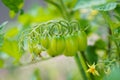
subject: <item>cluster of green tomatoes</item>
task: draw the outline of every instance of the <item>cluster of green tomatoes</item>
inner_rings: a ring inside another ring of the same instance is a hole
[[[85,32],[81,30],[80,31],[79,23],[75,21],[67,22],[69,21],[60,20],[58,21],[52,21],[44,23],[43,23],[32,28],[31,29],[29,32],[29,35],[27,35],[28,39],[27,38],[28,45],[30,52],[38,55],[39,54],[43,51],[46,51],[49,55],[53,57],[56,56],[63,54],[66,56],[73,56],[79,51],[84,51],[86,49],[87,45],[87,37]]]

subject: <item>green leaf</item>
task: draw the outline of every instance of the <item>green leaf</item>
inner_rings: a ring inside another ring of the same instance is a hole
[[[1,24],[0,25],[0,30],[2,30],[4,26],[9,22],[7,21],[6,21]]]
[[[0,34],[0,48],[3,44],[3,34]]]
[[[95,51],[95,47],[93,46],[88,46],[86,51],[86,55],[85,53],[87,59],[90,64],[93,64],[94,62],[97,63],[98,57],[98,56]]]
[[[119,16],[120,14],[119,15],[120,12],[120,5],[117,5],[116,9],[115,7],[115,11]]]
[[[119,76],[120,72],[120,67],[116,66],[114,66],[112,70],[111,68],[111,73],[110,74],[105,76],[103,80],[120,80],[120,74]]]
[[[88,34],[91,31],[91,25],[90,25],[90,22],[87,20],[86,19],[80,19],[80,25],[81,27],[80,27],[81,29],[85,30],[86,33]],[[87,26],[88,28],[86,29]],[[89,26],[89,27],[88,26]]]
[[[112,24],[112,28],[115,29],[119,27],[120,27],[120,22],[113,22]]]
[[[11,38],[12,38],[16,36],[17,35],[19,31],[17,27],[13,27],[12,29],[8,30],[5,34],[4,38],[8,38],[6,39]]]
[[[11,56],[16,59],[18,60],[20,57],[18,45],[18,42],[14,40],[13,41],[5,39],[2,47],[1,48],[2,52],[4,52],[10,56]]]
[[[95,6],[92,8],[99,11],[109,11],[115,9],[117,7],[117,3],[113,2],[109,2],[111,3],[106,3],[101,5]]]
[[[42,80],[40,76],[40,72],[39,69],[35,69],[33,74],[31,80]]]
[[[14,18],[16,14],[13,10],[10,10],[9,13],[10,18]]]
[[[22,8],[23,4],[23,0],[2,0],[2,1],[4,4],[5,5],[11,10],[15,12],[16,13]]]
[[[3,38],[4,34],[3,33],[5,32],[2,32],[3,27],[9,22],[6,21],[1,24],[0,25],[0,48],[2,46],[3,42]]]
[[[119,21],[120,21],[120,16],[118,15],[114,15],[115,18]]]
[[[97,49],[101,49],[105,50],[106,49],[106,45],[105,41],[104,41],[101,39],[100,39],[96,41],[95,44],[95,48]]]
[[[33,20],[30,14],[24,14],[19,16],[18,17],[18,21],[23,24],[26,25],[30,24],[31,22],[32,24],[31,20]],[[37,17],[38,19],[38,16]]]
[[[74,9],[75,10],[77,10],[81,8],[86,8],[91,7],[97,5],[103,4],[107,1],[105,0],[78,0],[78,1],[75,6]]]
[[[0,68],[2,68],[4,64],[4,62],[1,58],[0,60]]]

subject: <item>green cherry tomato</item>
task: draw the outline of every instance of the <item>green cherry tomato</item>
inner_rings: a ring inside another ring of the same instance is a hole
[[[77,45],[75,38],[75,37],[68,35],[67,37],[66,35],[65,41],[66,47],[65,48],[64,55],[69,56],[74,56],[76,54],[78,50]]]
[[[56,56],[62,54],[65,48],[65,41],[64,37],[56,36],[54,36],[51,41],[50,48],[48,50],[48,54],[52,56]]]
[[[47,51],[48,54],[53,57],[57,55],[56,54],[51,48],[48,48]]]
[[[43,51],[42,50],[40,45],[35,45],[37,46],[33,46],[33,53],[38,54],[39,54]]]
[[[87,45],[87,37],[85,32],[81,31],[79,31],[78,34],[78,50],[80,51],[84,51],[86,49]]]
[[[50,48],[49,47],[50,41],[48,36],[44,36],[46,37],[41,37],[41,42],[40,40],[42,47],[44,47],[46,49]]]
[[[77,33],[75,33],[71,35],[72,40],[73,38],[74,44],[77,46],[75,46],[77,49],[78,51],[78,37]]]
[[[65,39],[64,38],[59,36],[55,36],[52,40],[51,43],[51,47],[53,51],[54,49],[55,53],[60,54],[64,51],[65,47]]]

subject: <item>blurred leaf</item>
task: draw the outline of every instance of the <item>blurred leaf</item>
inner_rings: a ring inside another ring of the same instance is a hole
[[[113,37],[111,39],[116,42],[118,42],[118,47],[120,43],[120,26],[116,28],[113,30],[113,32],[114,36],[110,36]]]
[[[101,5],[95,6],[92,8],[99,11],[109,11],[115,9],[117,7],[117,3],[113,2],[109,2],[111,3],[106,3]]]
[[[87,59],[89,62],[89,64],[93,64],[94,62],[97,63],[98,57],[95,51],[95,47],[93,46],[88,46],[86,51],[86,55]]]
[[[0,48],[3,44],[3,34],[0,34]]]
[[[74,6],[78,0],[63,0],[64,4],[70,9],[73,9]],[[58,0],[56,0],[56,1],[57,1]]]
[[[55,18],[60,16],[60,13],[56,11],[58,10],[51,7],[47,8],[39,7],[33,7],[33,10],[32,8],[29,12],[19,16],[18,19],[19,22],[26,26],[27,25],[35,23],[43,22],[48,21]]]
[[[2,0],[2,1],[4,4],[5,5],[11,10],[12,10],[16,13],[22,8],[23,4],[23,0]]]
[[[118,15],[114,15],[115,18],[119,21],[120,21],[120,16]]]
[[[10,18],[14,18],[16,14],[13,10],[10,10],[9,13]]]
[[[0,60],[0,68],[2,68],[4,64],[4,62],[1,58]]]
[[[0,25],[0,30],[2,30],[4,26],[9,22],[7,21],[6,21],[1,24]]]
[[[113,22],[112,25],[113,29],[118,29],[116,28],[120,27],[120,23]]]
[[[15,41],[12,41],[5,39],[3,43],[3,46],[1,48],[2,52],[4,52],[9,55],[13,57],[18,60],[20,57],[18,45],[18,42],[14,40]]]
[[[74,10],[79,10],[77,9],[90,7],[97,5],[103,4],[107,1],[105,0],[78,0],[74,8]]]
[[[9,30],[6,32],[4,37],[8,39],[8,38],[12,38],[16,36],[17,35],[19,31],[17,27],[13,27],[13,28]]]
[[[50,20],[55,18],[59,16],[60,15],[56,8],[55,9],[53,8],[48,8],[38,7],[38,8],[31,10],[30,16],[31,15],[32,16],[31,21],[34,22],[42,22]]]
[[[120,12],[120,5],[117,5],[116,9],[115,7],[115,11],[119,16],[120,14],[119,15]]]
[[[98,49],[106,49],[106,45],[105,41],[104,41],[101,39],[100,39],[96,41],[95,44],[95,48]]]
[[[89,21],[85,19],[80,19],[80,22],[79,20],[80,24],[81,27],[80,28],[84,30],[85,30],[85,31],[87,34],[90,33],[91,29],[91,25]],[[86,28],[87,28],[87,29],[86,30]]]
[[[120,23],[114,30],[114,34],[120,34]]]
[[[39,69],[35,69],[35,70],[31,79],[32,80],[43,80],[41,78]]]
[[[25,14],[18,16],[18,21],[23,24],[25,25],[30,24],[32,19],[30,18],[32,18],[30,14]]]
[[[23,15],[24,14],[24,10],[22,8],[20,11],[20,15]]]
[[[103,80],[120,80],[120,67],[116,66],[114,66],[112,70],[111,68],[111,72],[108,76],[107,74]]]
[[[6,21],[1,24],[0,25],[0,48],[2,46],[3,42],[3,37],[4,35],[2,31],[3,27],[9,22]]]

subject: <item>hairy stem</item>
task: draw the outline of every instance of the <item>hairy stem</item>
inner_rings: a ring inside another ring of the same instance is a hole
[[[88,80],[85,72],[83,68],[83,66],[81,62],[79,54],[81,53],[77,53],[75,56],[75,60],[78,66],[80,72],[82,76],[83,80]]]
[[[78,52],[75,57],[75,60],[78,66],[80,72],[83,78],[83,80],[94,80],[87,72],[87,63],[86,65],[87,60],[84,54],[84,52],[80,52],[82,53]]]
[[[65,15],[65,19],[69,21],[70,19],[70,14],[67,9],[67,8],[64,3],[63,0],[60,0],[61,7]]]
[[[108,38],[108,54],[110,52],[111,48],[111,41],[109,36]],[[108,31],[109,35],[112,35],[111,30],[108,26]],[[110,54],[109,55],[110,57]]]
[[[51,0],[44,0],[47,2],[53,5],[57,8],[58,8],[63,17],[64,19],[65,17],[65,16],[62,8],[60,7],[62,6],[57,3]]]
[[[107,24],[108,22],[109,27],[108,28],[108,32],[110,36],[113,35],[111,36],[115,36],[113,32],[114,29],[113,28],[114,26],[112,21],[109,16],[106,12],[102,12],[104,18],[106,22]],[[113,41],[115,44],[117,48],[117,51],[116,56],[120,57],[120,50],[119,45],[116,40],[113,40]],[[108,54],[111,50],[111,42],[109,37],[108,42]],[[109,55],[110,57],[110,54]]]
[[[109,27],[108,28],[108,32],[111,37],[112,33],[112,22],[110,18],[106,12],[101,12],[103,17],[105,20]],[[108,51],[107,49],[108,53],[110,53],[111,48],[111,44],[110,37],[108,37]],[[110,56],[110,54],[107,55]]]

